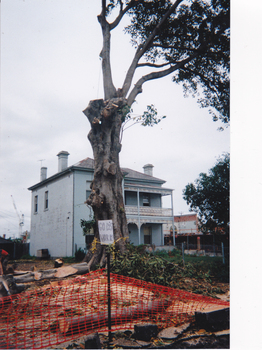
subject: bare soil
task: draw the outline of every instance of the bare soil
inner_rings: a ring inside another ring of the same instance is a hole
[[[181,339],[174,340],[167,343],[157,338],[146,344],[139,346],[133,337],[132,332],[121,332],[113,333],[113,346],[116,348],[144,348],[147,344],[146,348],[171,348],[175,349],[206,348],[229,348],[229,330],[225,331],[227,333],[219,335],[212,334],[196,328],[194,324],[192,324],[185,333],[181,334]],[[42,260],[25,260],[9,261],[9,267],[16,265],[16,270],[23,271],[35,271],[53,269],[55,266],[55,260]],[[220,282],[212,281],[212,287],[216,287],[222,291],[222,293],[216,295],[216,297],[229,302],[229,284]],[[85,336],[76,340],[65,343],[55,347],[55,348],[74,349],[81,349],[85,348]],[[195,279],[185,278],[181,283],[181,289],[188,290],[197,283],[200,283]],[[50,284],[50,279],[33,282],[29,284],[28,289],[35,289]],[[99,334],[102,349],[108,349],[108,336],[104,333]],[[209,282],[203,282],[201,282],[201,288],[208,288]],[[64,263],[64,266],[73,265],[73,261],[69,263]],[[73,278],[76,276],[69,276],[63,279]]]
[[[9,261],[11,262],[7,265],[9,266],[13,266],[11,265],[15,264],[17,265],[16,270],[25,271],[41,270],[45,270],[54,268],[55,261],[51,259],[49,260],[38,259],[36,260],[23,260]],[[69,263],[64,263],[64,266],[69,265],[71,264]]]
[[[214,280],[212,282],[200,281],[194,278],[185,278],[180,281],[179,285],[179,289],[190,291],[194,290],[197,288],[203,291],[210,289],[211,284],[213,289],[221,290],[221,293],[214,295],[226,301],[229,301],[229,283],[222,283],[218,281]],[[47,260],[38,259],[36,260],[18,260],[14,262],[10,260],[9,266],[17,265],[16,270],[25,271],[35,271],[53,269],[55,266],[55,261],[51,259]],[[36,281],[30,284],[32,288],[35,283],[35,287],[37,287],[51,283],[50,280],[42,280],[40,281]],[[68,266],[74,263],[73,261],[69,263],[64,263],[63,266]],[[67,278],[72,278],[75,276],[68,276]]]

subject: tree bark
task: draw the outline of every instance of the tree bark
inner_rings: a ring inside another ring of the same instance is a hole
[[[99,242],[98,220],[112,220],[113,226],[115,246],[123,253],[125,248],[128,237],[127,221],[126,219],[122,189],[123,175],[120,168],[119,159],[119,154],[121,150],[120,137],[121,126],[124,118],[123,114],[123,110],[127,103],[125,99],[119,97],[104,101],[103,99],[90,101],[88,107],[83,111],[90,123],[91,127],[88,138],[92,146],[94,158],[94,178],[91,187],[91,193],[86,203],[92,207],[96,223],[95,228],[95,237],[91,248],[84,259],[90,268],[100,262],[100,266],[105,266],[105,246],[101,246]]]
[[[21,284],[20,286],[16,284],[15,278],[12,275],[8,274],[10,275],[6,275],[0,276],[0,298],[14,294],[16,294],[24,290],[24,288]],[[0,310],[2,304],[0,302]],[[3,302],[4,304],[4,301]]]
[[[58,331],[63,334],[71,334],[78,333],[84,330],[89,327],[96,328],[108,322],[108,312],[107,310],[101,311],[94,314],[90,314],[83,316],[73,318],[63,319],[54,322],[50,327],[52,331],[56,332]],[[166,300],[154,300],[148,302],[145,304],[141,301],[135,306],[126,307],[117,309],[112,312],[111,317],[111,324],[114,325],[119,324],[133,320],[133,319],[147,316],[152,313],[161,312],[170,305],[170,301]]]
[[[29,272],[29,271],[24,274],[21,274],[17,276],[14,276],[13,280],[14,278],[15,283],[26,283],[33,282],[37,280],[49,279],[54,278],[62,278],[67,276],[76,274],[78,275],[85,274],[89,272],[88,264],[86,263],[79,263],[81,264],[76,264],[68,266],[61,267],[56,269],[41,270],[39,271]]]

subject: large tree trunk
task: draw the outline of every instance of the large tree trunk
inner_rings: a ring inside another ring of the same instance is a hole
[[[125,212],[122,188],[123,176],[119,163],[119,153],[121,149],[120,138],[121,127],[124,115],[123,111],[126,104],[126,100],[122,98],[115,98],[105,101],[102,99],[90,101],[88,107],[83,111],[90,123],[91,127],[88,137],[93,149],[94,161],[94,178],[91,187],[91,193],[86,203],[91,206],[93,210],[96,223],[95,228],[95,235],[92,247],[88,252],[84,260],[88,262],[89,268],[99,263],[102,267],[105,263],[105,247],[99,243],[98,220],[112,220],[114,233],[115,246],[122,252],[124,252],[128,235],[127,222]]]

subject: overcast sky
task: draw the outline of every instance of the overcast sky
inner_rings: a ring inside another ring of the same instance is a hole
[[[101,48],[101,30],[96,17],[100,11],[100,1],[68,0],[2,0],[1,9],[1,174],[0,235],[17,236],[19,231],[18,218],[14,208],[11,195],[13,196],[19,215],[25,214],[25,223],[23,230],[30,230],[31,195],[27,188],[40,181],[40,165],[48,167],[48,177],[57,172],[57,154],[62,150],[69,151],[69,166],[87,157],[93,157],[91,147],[86,137],[89,130],[89,123],[82,111],[88,104],[89,100],[103,97],[100,54]],[[154,176],[166,180],[165,187],[174,189],[174,213],[186,213],[190,210],[182,197],[182,190],[189,183],[194,181],[201,172],[207,172],[215,163],[218,157],[229,150],[229,128],[220,133],[218,129],[223,123],[213,121],[207,110],[199,108],[196,99],[184,97],[182,87],[172,83],[170,76],[145,84],[143,93],[139,95],[133,109],[135,114],[143,113],[147,105],[154,104],[159,114],[168,116],[159,125],[147,128],[137,125],[124,131],[122,152],[120,156],[121,166],[143,172],[143,165],[151,162],[154,166]],[[127,35],[123,34],[121,29],[112,32],[112,67],[114,83],[117,87],[121,86],[134,52]]]

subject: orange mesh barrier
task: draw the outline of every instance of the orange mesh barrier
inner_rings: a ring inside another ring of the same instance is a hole
[[[51,282],[48,286],[32,291],[10,296],[0,299],[0,349],[13,348],[45,348],[74,339],[98,331],[108,331],[107,288],[107,275],[103,269],[73,279]],[[193,320],[195,312],[212,306],[228,307],[229,303],[217,299],[166,287],[114,274],[110,274],[111,286],[111,313],[112,331],[132,329],[135,323],[148,322],[157,324],[161,328],[178,325]]]

